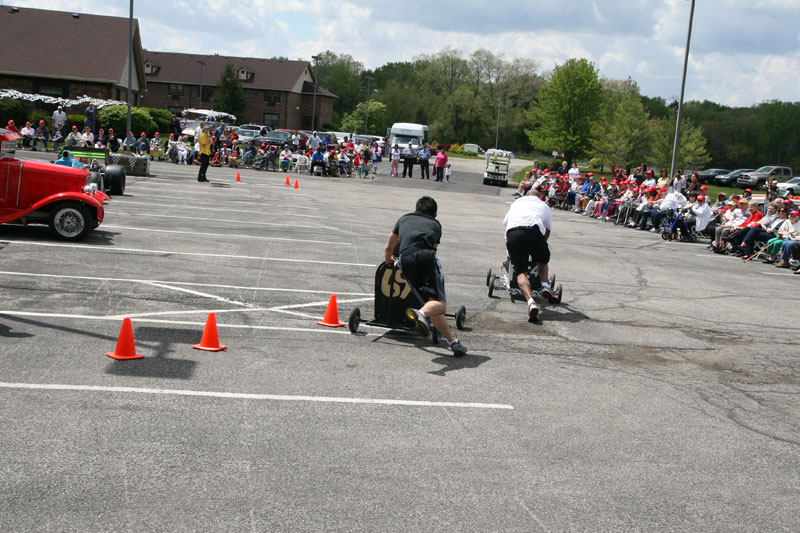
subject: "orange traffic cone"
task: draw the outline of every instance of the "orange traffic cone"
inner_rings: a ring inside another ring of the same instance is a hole
[[[202,337],[201,342],[195,345],[192,345],[193,348],[206,351],[220,351],[226,349],[228,345],[220,345],[219,342],[217,330],[216,317],[215,313],[209,313]]]
[[[236,176],[235,181],[240,182],[241,180],[240,176],[240,172],[237,171],[237,172]]]
[[[124,318],[121,329],[115,349],[114,353],[106,353],[105,355],[111,358],[119,360],[138,359],[144,358],[144,355],[136,353],[135,345],[131,322],[130,318]]]
[[[289,186],[291,185],[289,176],[287,174],[284,185]]]
[[[293,189],[299,189],[300,187],[299,188],[299,183],[298,179],[296,179],[294,185]]]
[[[338,314],[337,299],[336,294],[331,294],[329,301],[323,320],[316,322],[316,324],[329,327],[342,327],[346,324],[339,322]]]

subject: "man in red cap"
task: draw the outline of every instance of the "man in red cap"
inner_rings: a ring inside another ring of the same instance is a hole
[[[22,137],[22,145],[23,149],[31,147],[31,143],[34,138],[34,130],[31,126],[31,122],[26,122],[25,126],[19,132]]]
[[[163,141],[160,137],[160,133],[158,131],[154,133],[154,138],[150,142],[150,156],[152,160],[156,160],[160,161],[162,157],[163,153]]]
[[[7,129],[14,132],[18,132],[18,127],[15,125],[14,120],[9,120],[7,125],[6,128]]]
[[[70,148],[78,147],[81,142],[81,134],[78,130],[77,125],[72,125],[71,131],[67,137],[66,146]]]
[[[34,151],[38,150],[36,149],[37,143],[41,142],[46,152],[48,149],[48,144],[50,133],[46,125],[45,120],[40,120],[38,126],[35,131],[33,142],[33,146],[32,150]]]

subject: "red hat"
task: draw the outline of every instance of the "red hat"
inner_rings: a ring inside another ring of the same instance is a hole
[[[154,135],[159,135],[161,134],[157,131],[157,133],[156,131]]]
[[[261,143],[261,147],[266,147],[266,144],[265,143]]]
[[[667,192],[668,189],[663,187],[659,189],[659,192]]]
[[[26,125],[30,125],[32,123],[28,121],[27,123],[26,121]]]
[[[653,175],[655,173],[651,170],[648,170],[646,173],[649,175]]]
[[[795,210],[790,211],[789,215],[792,216],[800,216],[800,211],[799,211],[795,209]]]
[[[146,133],[145,132],[141,132],[141,136],[146,136]]]
[[[738,200],[740,196],[738,195],[732,195],[731,198],[733,200]]]
[[[749,189],[745,189],[745,192],[752,193],[752,190],[748,188]]]
[[[174,133],[170,133],[170,137],[174,137]]]
[[[77,126],[75,125],[73,125],[72,128],[73,130],[77,130]]]
[[[9,120],[8,123],[9,124],[13,125],[14,123],[14,121],[13,120]]]
[[[639,190],[639,188],[638,187],[634,187],[632,190],[635,192],[638,192]]]
[[[614,185],[619,185],[618,181],[617,180],[613,180],[611,184]]]
[[[785,199],[784,202],[785,205],[793,205],[793,204],[792,200],[788,199]]]
[[[697,198],[698,201],[705,201],[706,199],[707,198],[703,195],[699,195]]]
[[[45,122],[44,120],[40,120],[39,123],[40,124],[44,124]]]
[[[708,187],[704,185],[700,187],[700,189],[701,191],[708,190]]]
[[[590,172],[586,175],[589,177],[593,177],[595,175],[591,172]]]

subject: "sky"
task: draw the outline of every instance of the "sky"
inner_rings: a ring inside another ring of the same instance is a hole
[[[593,62],[601,77],[636,80],[643,95],[675,100],[679,97],[691,0],[461,0],[448,2],[363,0],[239,0],[233,1],[135,0],[134,16],[139,19],[143,46],[150,50],[268,58],[275,56],[309,60],[315,54],[329,49],[336,54],[348,53],[370,70],[392,61],[409,61],[422,54],[432,54],[448,46],[460,50],[465,57],[482,47],[507,58],[535,58],[544,74],[571,58],[585,58]],[[685,100],[710,100],[730,106],[748,106],[769,100],[800,101],[800,0],[698,0],[695,7]],[[130,3],[123,0],[81,0],[78,8],[73,0],[0,0],[0,4],[127,17]]]

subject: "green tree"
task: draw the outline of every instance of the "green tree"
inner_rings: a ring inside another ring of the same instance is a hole
[[[98,113],[99,124],[106,129],[113,128],[120,139],[124,139],[127,134],[126,130],[127,120],[127,105],[110,105],[102,108]],[[131,107],[131,129],[138,138],[139,132],[144,131],[150,135],[155,131],[157,125],[147,110],[143,108]]]
[[[696,127],[689,119],[682,119],[681,128],[676,164],[676,169],[701,169],[710,159],[706,146],[706,140],[702,128]],[[675,132],[676,114],[664,119],[654,118],[650,120],[649,126],[651,137],[651,143],[649,159],[654,165],[669,168],[671,164]]]
[[[238,118],[242,117],[246,108],[246,102],[242,85],[231,63],[226,63],[218,81],[212,97],[211,103],[212,107],[215,111],[220,111],[234,115]]]
[[[318,85],[324,87],[336,95],[333,103],[334,123],[338,123],[341,117],[353,110],[358,103],[364,99],[365,94],[363,88],[367,84],[363,82],[364,66],[348,54],[338,55],[330,50],[317,54],[320,58],[316,63],[315,75]]]
[[[570,59],[563,65],[557,66],[550,77],[541,87],[537,99],[530,107],[527,114],[531,128],[526,131],[532,145],[538,149],[548,151],[557,150],[563,152],[567,161],[573,161],[587,152],[591,145],[591,129],[600,109],[602,97],[602,89],[595,66],[585,59]]]
[[[604,98],[598,118],[592,128],[592,153],[604,162],[623,167],[639,162],[646,156],[649,148],[648,116],[641,99],[637,85],[631,79],[625,81],[613,80],[604,80]]]
[[[383,135],[389,125],[386,119],[387,106],[381,102],[374,100],[369,101],[368,134],[375,135]],[[364,132],[368,102],[360,102],[353,111],[354,112],[345,115],[341,122],[341,127],[343,131],[350,132],[358,134]]]

